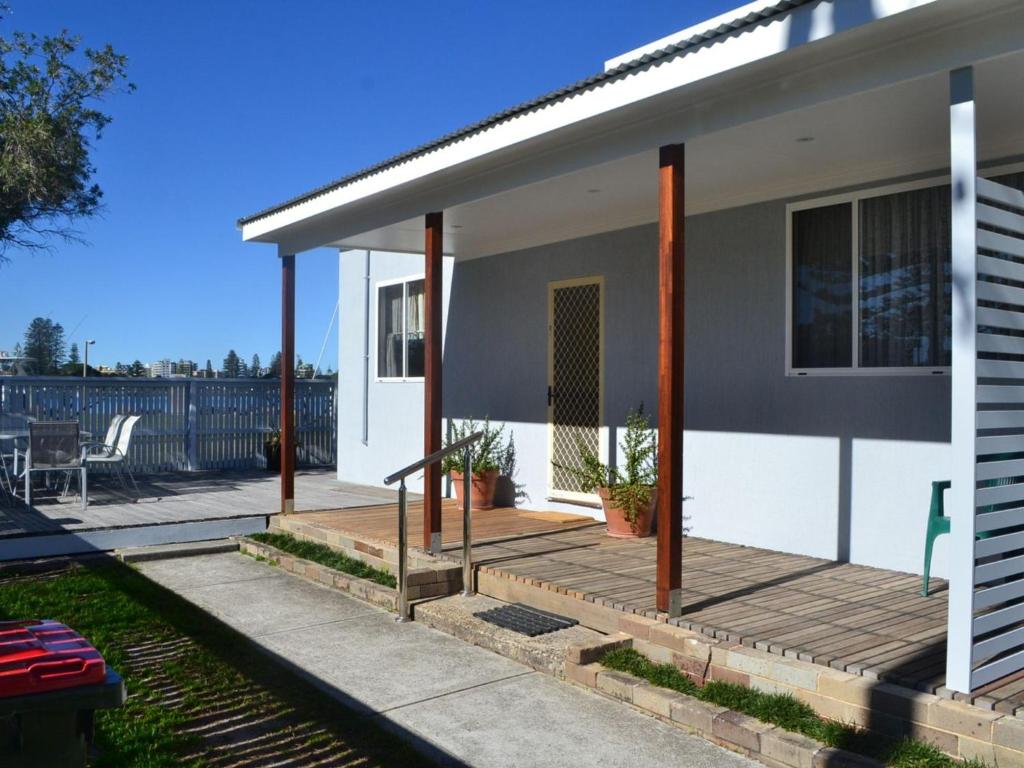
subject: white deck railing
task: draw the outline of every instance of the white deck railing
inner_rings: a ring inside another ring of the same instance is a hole
[[[276,380],[244,379],[175,379],[32,377],[0,377],[0,414],[55,420],[78,419],[82,427],[101,440],[114,414],[137,414],[143,417],[135,431],[129,461],[134,471],[149,472],[185,470],[265,468],[264,443],[280,423],[280,382]],[[336,388],[333,381],[297,380],[295,390],[296,434],[299,464],[328,465],[336,462]]]

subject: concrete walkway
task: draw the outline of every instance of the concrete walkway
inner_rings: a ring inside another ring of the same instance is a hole
[[[339,593],[283,573],[235,552],[139,563],[140,571],[224,621],[349,705],[382,719],[383,724],[418,744],[446,764],[484,768],[539,766],[720,766],[727,768],[757,764],[617,703],[556,680],[510,660],[415,623],[396,624],[392,615]]]

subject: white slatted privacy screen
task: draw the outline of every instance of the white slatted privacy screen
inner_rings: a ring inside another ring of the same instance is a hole
[[[983,178],[977,178],[976,376],[976,452],[974,506],[975,529],[971,663],[971,686],[972,690],[1024,668],[1024,192]]]

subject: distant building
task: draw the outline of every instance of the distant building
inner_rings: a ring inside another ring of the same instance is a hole
[[[197,365],[194,361],[182,359],[179,359],[176,365],[176,373],[181,376],[186,377],[192,377],[198,369]]]
[[[178,364],[168,359],[164,359],[160,361],[152,363],[149,367],[149,376],[155,378],[169,378],[178,373]]]
[[[313,365],[308,363],[303,363],[296,366],[295,371],[295,377],[301,379],[310,379],[314,378],[314,373],[315,373]]]

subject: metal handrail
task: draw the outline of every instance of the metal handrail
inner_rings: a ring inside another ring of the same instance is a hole
[[[384,485],[389,486],[399,480],[399,511],[399,532],[398,583],[399,601],[397,622],[407,622],[410,617],[408,595],[408,541],[407,518],[407,491],[405,481],[407,476],[441,460],[459,450],[463,452],[463,596],[473,596],[471,551],[472,547],[471,518],[472,458],[471,446],[483,436],[483,431],[478,431],[409,465],[385,478]]]
[[[393,473],[384,479],[384,486],[390,486],[395,482],[409,475],[443,459],[447,456],[474,443],[484,435],[483,431],[478,431],[407,466]]]

